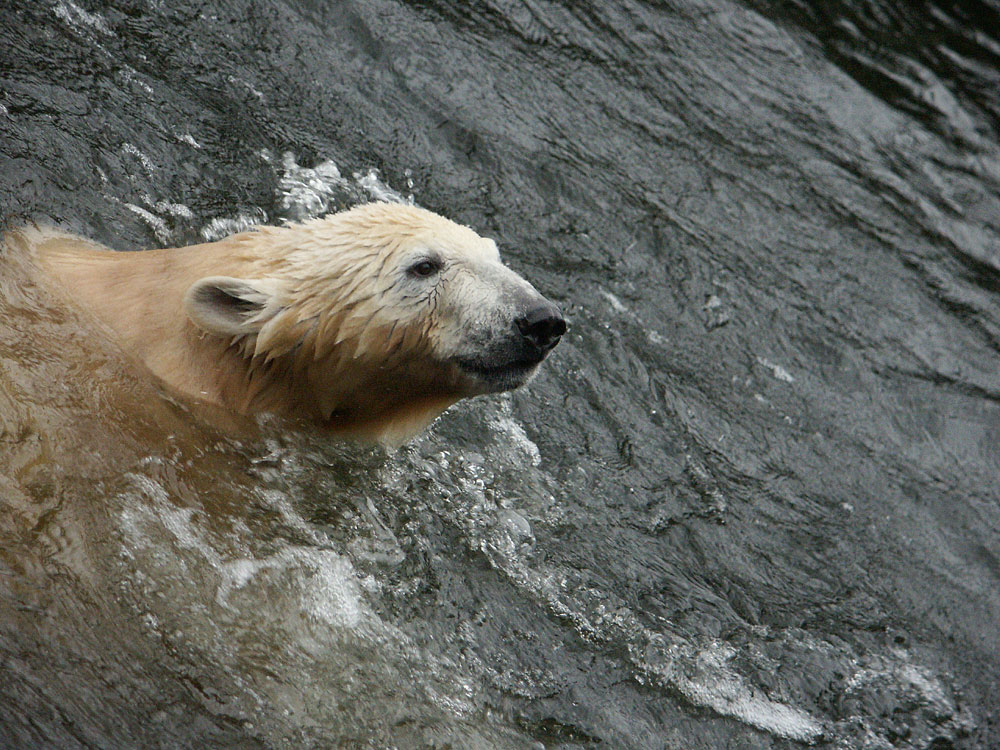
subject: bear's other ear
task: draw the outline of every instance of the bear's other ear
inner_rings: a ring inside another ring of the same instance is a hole
[[[194,324],[208,333],[226,337],[257,333],[284,305],[283,283],[275,279],[240,279],[222,276],[215,276],[199,279],[186,292],[183,303],[185,311]]]

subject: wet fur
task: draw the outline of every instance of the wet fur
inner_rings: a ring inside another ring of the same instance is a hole
[[[122,253],[56,230],[29,228],[16,230],[6,239],[26,245],[50,286],[96,322],[121,347],[180,393],[244,414],[269,411],[317,422],[340,434],[397,442],[415,433],[456,400],[490,390],[469,381],[447,357],[476,338],[460,329],[476,327],[455,319],[455,294],[466,293],[468,306],[482,306],[496,321],[483,317],[479,329],[502,326],[504,312],[490,313],[490,304],[502,309],[504,295],[493,291],[489,281],[496,273],[497,286],[536,291],[500,264],[494,243],[444,218],[415,207],[373,203],[340,214],[289,227],[264,227],[216,242],[181,248]],[[254,280],[266,287],[270,307],[247,319],[246,330],[228,338],[207,333],[192,321],[188,296],[198,280],[220,276]],[[425,245],[444,249],[455,268],[447,283],[455,286],[426,295],[400,293],[400,264]],[[438,297],[451,299],[449,309]]]

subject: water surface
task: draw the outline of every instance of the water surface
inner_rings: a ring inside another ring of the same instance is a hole
[[[413,200],[496,238],[508,263],[564,308],[572,328],[532,385],[510,396],[459,403],[414,443],[396,452],[338,445],[267,419],[255,439],[226,435],[145,380],[35,286],[16,251],[3,257],[0,344],[0,743],[7,747],[334,747],[913,748],[989,748],[998,745],[1000,581],[1000,162],[997,143],[998,10],[995,3],[685,2],[250,2],[77,2],[4,3],[0,54],[0,205],[5,221],[50,220],[121,250],[192,243],[266,221],[298,220],[373,199]]]

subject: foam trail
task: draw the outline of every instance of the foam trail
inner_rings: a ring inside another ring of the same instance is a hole
[[[585,641],[618,644],[624,647],[638,680],[678,691],[694,704],[741,721],[776,736],[801,742],[816,742],[826,734],[826,726],[806,711],[767,697],[761,689],[750,685],[728,665],[737,652],[730,646],[716,642],[696,644],[677,634],[650,631],[628,607],[609,594],[586,589],[570,590],[571,572],[554,565],[538,571],[526,562],[524,539],[531,531],[520,532],[522,515],[515,518],[510,510],[499,511],[483,494],[476,460],[458,461],[444,453],[438,455],[441,469],[464,467],[448,474],[460,487],[459,493],[445,493],[453,503],[439,508],[462,531],[468,546],[485,554],[495,568],[504,573],[518,587],[576,630]],[[540,465],[538,450],[512,416],[508,401],[486,420],[499,434],[496,444],[504,447],[507,461],[523,463],[526,452],[535,466]]]

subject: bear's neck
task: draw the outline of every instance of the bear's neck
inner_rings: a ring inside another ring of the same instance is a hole
[[[237,271],[225,267],[231,264],[232,252],[220,252],[220,242],[183,248],[125,252],[110,251],[67,236],[57,236],[36,245],[36,252],[40,265],[57,284],[61,294],[111,332],[126,354],[141,362],[158,377],[186,395],[240,411],[248,376],[248,362],[230,342],[203,333],[192,324],[183,309],[183,297],[190,285],[203,276]]]

